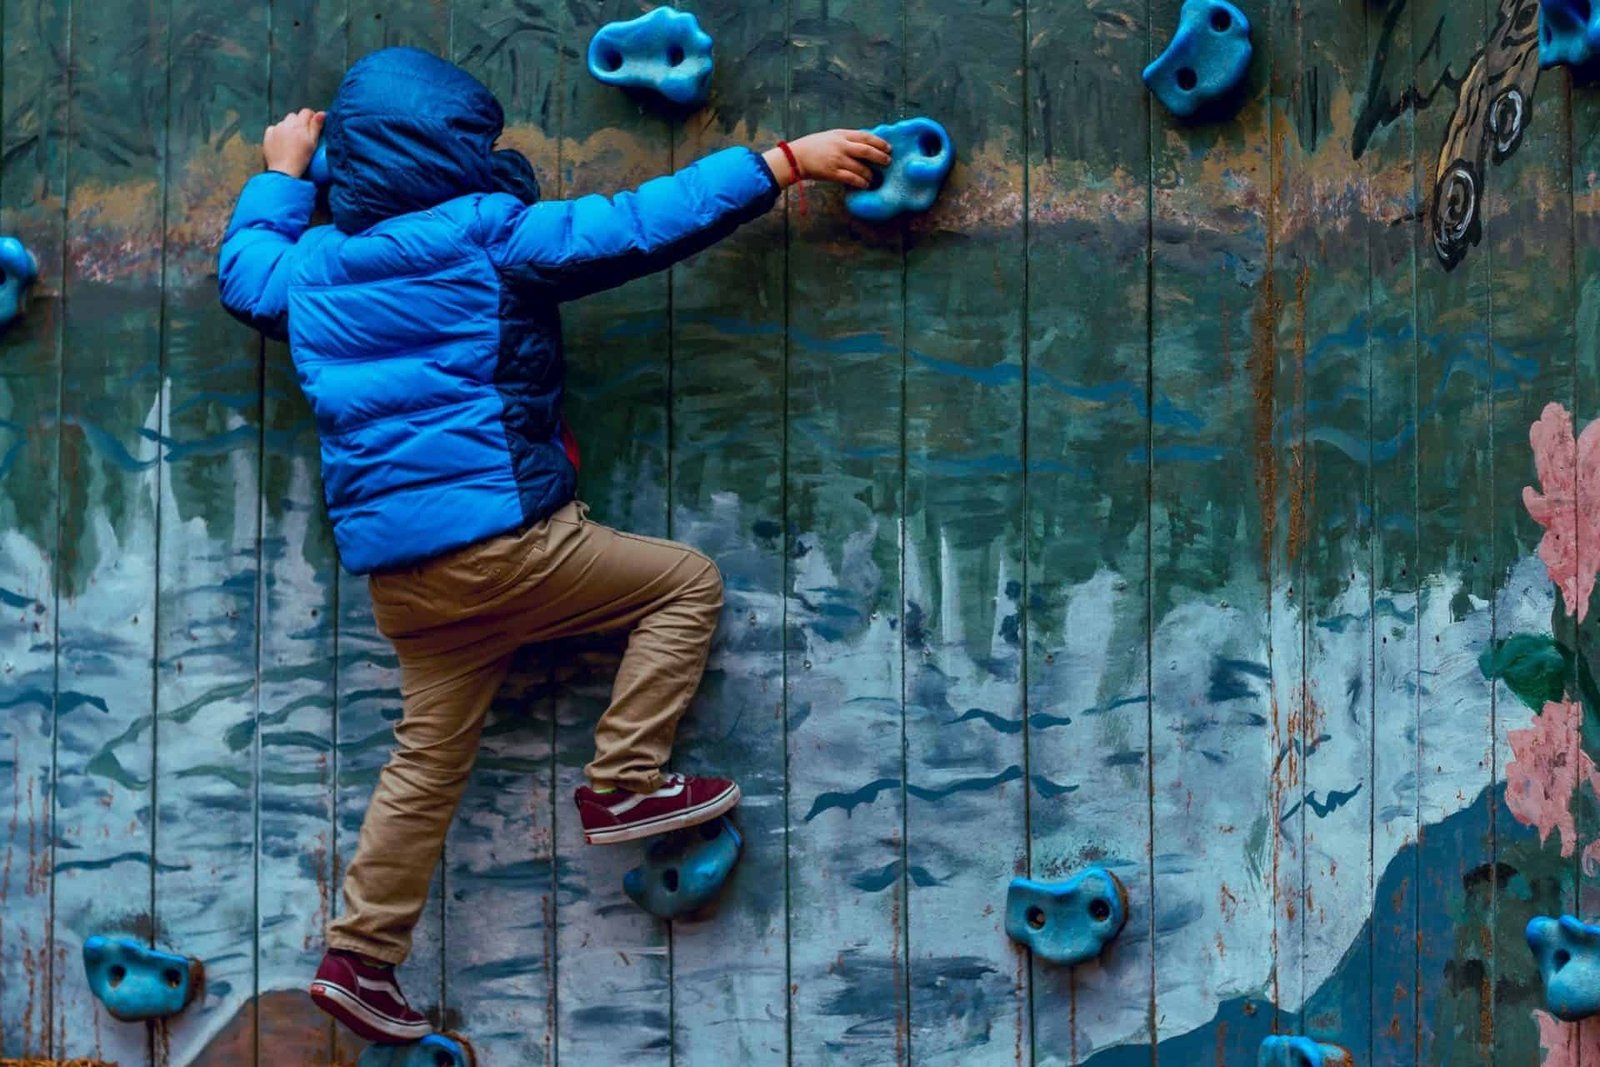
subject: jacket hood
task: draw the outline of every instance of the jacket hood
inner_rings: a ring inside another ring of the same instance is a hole
[[[491,92],[466,71],[432,54],[414,48],[389,48],[367,55],[348,70],[329,111],[324,132],[330,172],[329,204],[335,225],[344,233],[357,233],[385,219],[433,207],[460,196],[496,189],[494,144],[504,126],[503,110]]]

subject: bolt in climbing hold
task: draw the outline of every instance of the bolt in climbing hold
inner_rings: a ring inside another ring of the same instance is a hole
[[[1167,49],[1142,72],[1145,84],[1175,116],[1186,119],[1219,112],[1241,95],[1253,54],[1249,20],[1238,8],[1224,0],[1185,0],[1181,10],[1178,29]]]
[[[25,307],[26,292],[36,279],[38,272],[36,259],[15,237],[0,237],[0,332],[21,314]]]
[[[399,1045],[373,1045],[364,1050],[358,1061],[358,1067],[475,1067],[476,1057],[471,1045],[457,1034],[431,1034],[417,1042]]]
[[[1568,66],[1577,69],[1587,68],[1600,50],[1600,5],[1593,5],[1590,0],[1540,0],[1539,53],[1541,68]]]
[[[1036,956],[1055,963],[1073,966],[1098,957],[1125,925],[1128,910],[1126,890],[1115,876],[1102,868],[1090,867],[1064,883],[1047,883],[1019,877],[1011,882],[1007,898],[1005,928],[1009,937],[1030,949]]]
[[[1336,1045],[1322,1043],[1307,1037],[1297,1036],[1274,1035],[1264,1039],[1258,1054],[1258,1067],[1353,1067],[1353,1058],[1347,1050]]]
[[[1540,916],[1529,921],[1525,935],[1538,967],[1545,989],[1545,1004],[1550,1013],[1565,1021],[1575,1021],[1600,1014],[1600,926],[1587,924],[1572,916],[1562,916],[1558,919]]]
[[[953,164],[955,156],[952,140],[944,127],[932,119],[921,117],[876,127],[870,132],[890,143],[892,153],[888,168],[873,168],[876,182],[871,189],[849,191],[845,196],[845,207],[855,216],[870,221],[885,221],[902,213],[927,211],[934,203]]]
[[[715,899],[739,858],[743,840],[732,822],[725,817],[656,838],[647,846],[645,860],[641,865],[628,871],[624,878],[624,891],[641,908],[659,917],[670,920],[695,912]]]
[[[91,991],[113,1017],[123,1021],[138,1021],[168,1017],[179,1013],[198,996],[203,986],[203,966],[198,960],[156,950],[130,938],[115,938],[93,935],[83,945],[83,958],[87,980]]]
[[[588,68],[593,77],[606,84],[627,89],[653,91],[678,106],[699,106],[707,100],[713,68],[712,38],[702,31],[694,15],[663,6],[635,19],[607,24],[595,34],[588,49]]]

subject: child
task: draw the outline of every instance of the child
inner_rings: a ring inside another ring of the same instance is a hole
[[[709,559],[686,547],[592,524],[574,496],[578,451],[562,419],[564,367],[558,304],[662,269],[705,248],[772,208],[782,188],[806,177],[867,188],[872,164],[888,164],[888,144],[862,131],[822,132],[764,153],[732,148],[617,197],[540,204],[531,166],[518,153],[493,148],[504,124],[501,106],[487,89],[460,68],[415,49],[389,49],[367,56],[348,71],[328,115],[299,110],[265,132],[265,172],[246,183],[220,251],[220,297],[230,312],[267,335],[287,340],[320,435],[325,496],[342,564],[369,579],[376,623],[397,651],[405,709],[344,880],[345,908],[327,930],[328,951],[309,990],[316,1003],[368,1041],[416,1041],[431,1030],[395,981],[476,753],[487,709],[517,646],[572,634],[632,631],[576,802],[587,842],[620,843],[707,821],[733,808],[741,794],[733,781],[663,773],[677,725],[698,686],[722,601],[721,577]],[[326,136],[333,226],[309,227],[317,189],[303,178],[320,136]]]

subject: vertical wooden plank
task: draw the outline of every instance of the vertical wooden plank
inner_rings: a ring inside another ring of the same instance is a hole
[[[724,577],[726,606],[700,695],[679,731],[673,765],[683,771],[731,776],[741,785],[742,800],[735,818],[745,836],[744,854],[715,914],[705,921],[673,923],[673,1048],[678,1063],[786,1063],[789,1048],[783,659],[783,519],[785,264],[786,216],[778,210],[672,272],[671,511],[673,536],[699,547],[716,561]],[[787,5],[751,5],[737,0],[696,0],[686,4],[716,41],[718,68],[710,107],[686,120],[674,147],[680,166],[733,143],[762,150],[784,136],[787,100]]]
[[[1091,863],[1111,869],[1129,890],[1129,924],[1100,962],[1067,971],[1035,960],[1032,969],[1033,1057],[1038,1064],[1078,1064],[1105,1049],[1154,1043],[1150,820],[1149,553],[1149,97],[1139,78],[1151,47],[1145,0],[1101,4],[1087,34],[1081,10],[1036,0],[1028,8],[1029,151],[1027,321],[1027,576],[1024,584],[1031,877],[1067,878]]]
[[[1489,700],[1441,682],[1455,672],[1470,643],[1463,628],[1471,598],[1486,599],[1493,593],[1488,507],[1492,449],[1486,336],[1488,257],[1481,247],[1461,246],[1463,257],[1450,270],[1438,256],[1430,226],[1435,203],[1459,204],[1460,186],[1451,197],[1451,175],[1473,164],[1483,103],[1470,96],[1454,111],[1448,96],[1417,115],[1421,181],[1429,196],[1422,225],[1415,230],[1419,242],[1418,316],[1419,354],[1417,414],[1419,589],[1419,783],[1421,839],[1425,844],[1448,813],[1488,803],[1493,741]],[[1489,970],[1481,965],[1459,973],[1457,939],[1424,936],[1421,947],[1422,1063],[1482,1063],[1488,1059],[1491,1031]],[[1461,70],[1481,47],[1487,31],[1483,5],[1422,1],[1416,10],[1417,39],[1431,42]],[[1422,916],[1459,914],[1467,875],[1490,860],[1491,841],[1469,831],[1453,850],[1456,863],[1429,863],[1422,872],[1417,905]],[[1483,204],[1486,174],[1476,169],[1477,205]]]
[[[348,60],[352,63],[370,52],[386,47],[406,46],[420,48],[444,57],[451,56],[452,36],[456,28],[454,0],[405,0],[399,3],[385,3],[380,0],[351,0],[349,7]],[[476,32],[481,27],[461,26],[463,30]]]
[[[622,874],[639,861],[640,847],[585,845],[571,798],[593,753],[593,726],[608,704],[617,658],[615,643],[569,643],[556,649],[556,811],[557,941],[557,1059],[572,1062],[619,1059],[638,1064],[667,1063],[671,1055],[671,975],[669,938],[666,926],[631,903],[622,892]],[[598,523],[658,537],[669,533],[669,278],[662,273],[585,300],[565,310],[569,392],[567,411],[583,451],[579,491]],[[638,15],[642,6],[627,0],[607,0],[593,5],[569,5],[561,41],[562,64],[570,72],[561,86],[562,132],[555,194],[566,198],[618,191],[673,169],[670,125],[665,118],[588,75],[584,65],[589,39],[605,23]]]
[[[1300,2],[1296,9],[1293,78],[1283,112],[1292,162],[1285,175],[1292,260],[1298,280],[1290,344],[1294,420],[1302,462],[1298,485],[1302,538],[1290,541],[1302,563],[1296,591],[1302,614],[1304,686],[1297,727],[1284,741],[1298,751],[1301,773],[1298,819],[1301,827],[1301,996],[1302,1030],[1359,1051],[1364,1063],[1371,1041],[1371,959],[1333,975],[1372,918],[1373,723],[1372,560],[1369,345],[1370,237],[1381,224],[1372,222],[1365,170],[1353,153],[1354,119],[1366,69],[1366,13],[1358,7]],[[1354,985],[1358,995],[1346,998],[1343,988]]]
[[[1269,810],[1274,823],[1270,851],[1273,928],[1272,998],[1280,1016],[1273,1028],[1290,1030],[1280,1013],[1297,1010],[1305,999],[1305,749],[1303,725],[1309,713],[1305,650],[1307,549],[1306,383],[1307,305],[1311,258],[1296,217],[1296,198],[1309,166],[1303,132],[1293,121],[1302,102],[1302,8],[1299,0],[1272,0],[1266,23],[1255,30],[1269,51],[1269,197],[1264,206],[1269,233],[1267,308],[1272,334],[1270,388],[1259,393],[1270,428],[1266,452],[1272,465],[1267,481],[1274,494],[1266,541],[1269,558],[1268,664],[1272,697],[1272,752]]]
[[[555,1043],[553,733],[547,657],[532,652],[519,658],[508,682],[491,707],[475,769],[445,849],[444,979],[446,1013],[467,1034],[484,1063],[552,1063]],[[500,143],[524,151],[547,184],[554,181],[562,72],[557,14],[498,0],[463,0],[452,6],[452,57],[494,92],[505,110],[507,129]]]
[[[1506,153],[1491,139],[1489,193],[1483,204],[1489,319],[1486,374],[1493,466],[1482,493],[1473,557],[1482,557],[1488,569],[1483,580],[1491,595],[1491,641],[1551,631],[1567,649],[1575,646],[1576,629],[1557,593],[1555,613],[1529,611],[1524,574],[1551,590],[1535,555],[1544,530],[1532,519],[1523,500],[1523,487],[1537,483],[1529,435],[1548,403],[1556,402],[1575,413],[1578,427],[1594,414],[1574,404],[1576,283],[1574,275],[1572,97],[1565,72],[1537,73],[1538,4],[1527,0],[1502,0],[1489,4],[1489,74],[1496,75],[1486,106],[1503,120],[1489,135],[1510,145]],[[1571,798],[1574,838],[1561,844],[1563,880],[1541,878],[1526,860],[1531,833],[1518,825],[1517,813],[1499,797],[1515,754],[1511,741],[1525,739],[1537,713],[1502,682],[1494,682],[1488,692],[1492,744],[1486,805],[1493,829],[1493,857],[1483,857],[1467,882],[1457,967],[1482,967],[1491,999],[1482,1009],[1494,1024],[1484,1039],[1498,1063],[1538,1062],[1543,1029],[1515,990],[1538,979],[1521,934],[1532,915],[1570,913],[1577,910],[1586,843],[1583,823],[1594,799],[1580,775],[1574,781],[1582,792]],[[1567,765],[1577,769],[1583,756],[1581,730],[1574,730]],[[1507,884],[1512,871],[1523,875],[1516,886]]]
[[[156,927],[177,949],[204,961],[207,996],[157,1031],[156,1062],[186,1064],[208,1036],[241,1011],[235,1030],[252,1054],[255,1046],[257,750],[255,746],[260,442],[260,341],[236,327],[216,298],[216,249],[232,206],[231,192],[260,165],[258,151],[236,133],[239,117],[260,114],[267,104],[269,8],[258,4],[242,11],[173,4],[166,51],[167,105],[164,255],[160,440],[156,660],[156,818],[154,828],[154,911]]]
[[[1274,864],[1281,852],[1272,792],[1275,764],[1270,612],[1278,606],[1270,580],[1280,473],[1274,442],[1275,326],[1285,296],[1279,289],[1269,108],[1272,32],[1267,3],[1242,4],[1258,44],[1249,99],[1236,117],[1222,125],[1180,126],[1158,105],[1153,106],[1151,457],[1151,688],[1154,800],[1156,1007],[1159,1036],[1185,1032],[1214,1017],[1220,1005],[1230,1005],[1215,1047],[1218,1063],[1249,1063],[1274,1020]],[[1164,48],[1177,24],[1178,2],[1153,3],[1152,50]]]
[[[1569,116],[1568,139],[1571,169],[1573,260],[1575,287],[1573,294],[1575,421],[1579,432],[1593,435],[1600,434],[1600,302],[1600,142],[1588,133],[1600,127],[1600,100],[1591,90],[1568,95]],[[1600,533],[1595,501],[1600,499],[1600,475],[1590,463],[1577,465],[1578,497],[1588,502],[1578,516],[1577,559],[1579,573],[1600,574]],[[1576,625],[1577,678],[1569,678],[1569,685],[1580,685],[1592,709],[1597,701],[1596,681],[1600,679],[1600,602],[1591,594],[1583,619]],[[1579,810],[1578,838],[1585,843],[1579,857],[1580,875],[1575,899],[1576,913],[1589,918],[1600,911],[1591,841],[1600,833],[1599,797],[1589,797],[1589,806]],[[1593,730],[1584,730],[1584,750],[1592,760],[1597,752]],[[1580,1055],[1579,1063],[1594,1067],[1598,1057],[1588,1051]],[[1595,1023],[1589,1022],[1586,1037],[1593,1039]]]
[[[90,934],[109,932],[166,942],[168,932],[154,929],[151,911],[154,784],[153,673],[158,532],[156,503],[161,417],[161,288],[167,26],[165,8],[115,1],[72,5],[64,336],[62,435],[59,688],[81,694],[58,712],[57,831],[54,995],[57,1056],[115,1060],[125,1065],[149,1062],[148,1030],[113,1021],[91,997],[82,979],[80,948]]]
[[[1366,213],[1371,234],[1368,259],[1371,505],[1372,762],[1371,809],[1372,893],[1385,856],[1406,867],[1398,876],[1399,892],[1370,900],[1370,948],[1375,964],[1370,994],[1371,1028],[1368,1063],[1384,1066],[1418,1062],[1418,957],[1419,811],[1417,787],[1419,714],[1417,610],[1416,419],[1417,336],[1415,310],[1418,246],[1413,233],[1420,199],[1414,112],[1402,107],[1388,123],[1374,124],[1368,140],[1351,147],[1368,185]],[[1374,72],[1389,68],[1389,82],[1369,83],[1361,114],[1384,114],[1414,78],[1416,63],[1411,7],[1367,11],[1366,61]]]
[[[933,214],[906,225],[904,443],[905,517],[902,608],[905,667],[906,806],[904,884],[910,996],[910,1058],[915,1063],[1023,1062],[1029,1058],[1027,959],[1004,936],[1004,891],[1009,877],[1027,868],[1027,843],[1022,666],[1023,416],[1022,369],[1026,290],[1025,200],[1024,9],[1018,0],[980,5],[907,0],[903,113],[933,116],[946,126],[963,161]]]
[[[268,342],[262,348],[262,411],[260,589],[260,714],[256,724],[259,759],[258,929],[258,1053],[261,1064],[297,1055],[309,1062],[333,1062],[335,1026],[302,995],[324,951],[324,929],[337,904],[336,782],[337,773],[339,566],[323,499],[318,437],[286,345]],[[258,144],[264,127],[299,106],[328,107],[342,73],[345,53],[345,0],[273,0],[270,13],[270,100],[241,116],[245,139]],[[304,1044],[291,1049],[282,1044],[288,1033],[304,1034]]]
[[[0,129],[0,235],[17,236],[38,257],[42,278],[35,286],[27,316],[0,336],[0,620],[0,710],[0,1001],[0,1056],[50,1056],[55,1035],[52,1026],[54,806],[55,718],[64,704],[56,686],[60,484],[62,286],[67,5],[9,1],[0,6]]]
[[[905,923],[903,633],[912,622],[902,617],[904,260],[898,228],[851,223],[833,190],[811,189],[809,213],[792,216],[789,268],[788,450],[785,473],[788,619],[785,644],[788,712],[790,957],[794,1063],[891,1064],[909,1057]],[[857,0],[793,0],[790,133],[847,125],[866,126],[895,117],[902,87],[903,5]]]

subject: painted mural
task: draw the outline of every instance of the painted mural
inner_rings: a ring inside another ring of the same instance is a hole
[[[364,586],[339,570],[321,505],[315,433],[285,353],[230,322],[215,301],[215,245],[269,116],[330,96],[349,60],[383,44],[416,43],[453,57],[496,91],[549,196],[617,189],[728,143],[766,143],[802,129],[927,113],[949,128],[960,161],[934,212],[887,228],[854,221],[818,190],[682,267],[571,308],[566,325],[587,499],[602,522],[694,543],[719,561],[729,593],[716,651],[677,761],[739,778],[745,858],[714,913],[667,926],[632,906],[620,884],[637,851],[584,847],[570,805],[617,652],[604,642],[529,649],[499,699],[404,981],[440,1024],[470,1036],[482,1064],[1093,1064],[1250,1064],[1268,1033],[1306,1033],[1351,1048],[1357,1064],[1584,1064],[1600,1058],[1600,1029],[1548,1016],[1521,930],[1533,914],[1596,914],[1600,858],[1600,360],[1598,96],[1536,66],[1537,1],[1244,2],[1257,38],[1252,97],[1228,123],[1182,127],[1151,106],[1137,75],[1177,24],[1178,1],[682,0],[716,38],[717,76],[707,110],[669,118],[586,77],[580,56],[598,27],[648,8],[634,0],[267,0],[237,8],[180,1],[0,0],[0,231],[24,237],[44,266],[31,309],[0,343],[0,1057],[138,1065],[353,1064],[362,1051],[301,996],[399,706],[394,658],[373,626]],[[1129,887],[1130,921],[1104,958],[1070,972],[1028,959],[1002,932],[1011,877],[1064,878],[1095,863]],[[88,995],[78,957],[85,937],[123,932],[205,960],[205,996],[168,1025],[119,1024]]]

